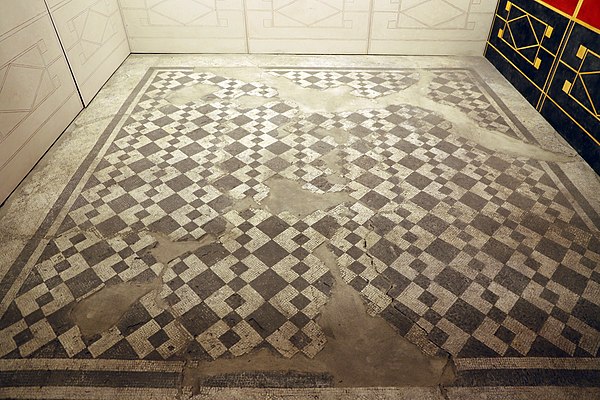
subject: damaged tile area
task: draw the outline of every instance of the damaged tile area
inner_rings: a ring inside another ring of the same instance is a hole
[[[103,370],[127,370],[127,365],[151,365],[147,371],[176,370],[181,377],[163,385],[179,388],[179,396],[202,394],[202,387],[258,385],[274,387],[383,386],[444,386],[456,381],[468,386],[480,377],[462,378],[453,364],[477,370],[471,360],[545,357],[596,360],[600,352],[600,238],[596,211],[582,199],[561,168],[578,160],[571,149],[547,149],[517,120],[473,69],[311,68],[168,68],[151,68],[77,172],[72,190],[66,190],[49,214],[46,231],[40,231],[5,275],[0,286],[0,359],[11,361],[62,360],[57,369],[67,369],[71,362],[98,362]]]

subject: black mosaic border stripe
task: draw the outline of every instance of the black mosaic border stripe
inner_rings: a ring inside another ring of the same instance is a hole
[[[582,387],[600,387],[600,371],[596,370],[542,369],[489,369],[491,370],[461,371],[458,375],[458,380],[451,386],[462,387],[505,386],[519,387],[532,386],[544,386],[565,387],[569,386]]]
[[[179,386],[181,379],[181,373],[175,372],[161,372],[125,371],[121,370],[117,371],[60,370],[54,370],[42,373],[36,370],[21,370],[17,371],[0,371],[0,387],[33,387],[58,386],[81,387],[91,386],[94,387],[128,387],[151,388],[175,388]]]
[[[320,388],[333,387],[333,376],[323,373],[311,373],[292,371],[281,372],[261,371],[256,372],[248,372],[229,374],[224,374],[205,377],[198,382],[203,387],[240,388]]]

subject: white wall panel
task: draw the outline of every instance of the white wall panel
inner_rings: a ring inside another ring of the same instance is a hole
[[[191,53],[246,53],[247,49],[244,10],[242,0],[120,0],[123,16],[131,46],[132,52]]]
[[[337,54],[351,53],[364,54],[441,54],[482,55],[497,0],[120,0],[132,51],[137,52],[201,52],[298,53]]]
[[[249,49],[251,53],[366,53],[368,49],[368,43],[370,16],[370,1],[366,0],[246,0]]]
[[[107,80],[129,54],[129,47],[117,0],[46,0],[49,7],[51,16],[54,22],[77,84],[85,104],[87,105]]]
[[[0,203],[7,197],[78,113],[83,108],[66,61],[43,0],[31,0],[16,3],[12,0],[0,0],[0,72]]]
[[[373,14],[370,50],[370,54],[440,54],[465,55],[482,55],[496,5],[496,0],[373,0]]]

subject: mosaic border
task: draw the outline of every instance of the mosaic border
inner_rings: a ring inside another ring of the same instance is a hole
[[[108,360],[92,360],[84,362],[79,360],[0,360],[0,382],[10,382],[14,388],[58,384],[66,382],[77,387],[97,387],[96,381],[109,380],[114,387],[157,388],[163,390],[174,390],[179,385],[184,366],[183,362],[156,362]],[[465,375],[457,382],[457,386],[504,385],[529,384],[535,382],[546,385],[553,382],[550,378],[562,374],[572,377],[570,381],[558,380],[556,384],[566,383],[589,387],[600,381],[587,378],[596,378],[600,369],[597,360],[588,365],[584,359],[573,359],[572,363],[559,364],[565,359],[545,359],[547,367],[537,359],[524,358],[514,364],[506,363],[499,366],[495,361],[502,358],[481,358],[478,363],[457,359],[457,370]],[[43,243],[45,237],[66,207],[86,175],[118,125],[124,121],[128,109],[135,105],[135,99],[144,93],[142,89],[151,82],[151,77],[159,71],[190,71],[192,67],[151,67],[144,76],[104,131],[44,220],[33,239],[23,250],[17,260],[2,279],[0,286],[0,295],[4,301],[14,290],[15,284],[21,275],[27,276],[27,266]],[[426,68],[430,70],[455,70],[468,71],[477,82],[501,109],[522,134],[534,143],[538,142],[486,83],[477,72],[469,68]],[[588,223],[596,224],[600,221],[599,216],[558,166],[542,163],[546,171],[551,170],[567,188],[589,219]],[[274,67],[269,69],[326,70],[405,71],[417,68],[326,68]],[[36,370],[52,370],[50,377],[40,377]],[[514,380],[526,370],[530,380]],[[539,366],[535,368],[524,368],[522,363]],[[121,380],[116,376],[127,374],[127,379]],[[492,369],[481,367],[487,363]],[[498,370],[508,372],[495,374]],[[578,371],[576,375],[567,371]],[[582,368],[580,361],[587,366]],[[0,396],[8,389],[4,388]],[[12,284],[5,283],[12,279]],[[560,364],[560,368],[553,367]]]

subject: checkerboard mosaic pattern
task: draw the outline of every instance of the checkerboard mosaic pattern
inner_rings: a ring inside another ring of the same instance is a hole
[[[327,338],[318,323],[318,315],[329,299],[335,279],[313,250],[326,242],[337,258],[344,281],[361,294],[370,314],[382,316],[404,336],[418,330],[433,346],[456,357],[548,356],[563,357],[598,357],[600,345],[600,236],[543,163],[498,154],[449,133],[451,124],[433,111],[404,104],[353,112],[302,114],[291,100],[279,98],[276,88],[185,69],[158,70],[104,153],[99,154],[90,175],[44,249],[0,319],[0,358],[95,358],[129,360],[214,359],[239,356],[263,347],[288,358],[300,353],[312,358],[327,345]],[[125,282],[146,282],[161,278],[160,288],[142,297],[115,326],[93,337],[84,337],[70,315],[73,305],[105,287]],[[503,117],[471,71],[435,70],[429,96],[455,106],[485,126],[518,136],[512,123]],[[317,88],[345,85],[355,88],[355,95],[374,98],[406,88],[418,81],[419,71],[276,70],[271,71],[304,87]],[[263,204],[269,193],[268,179],[288,179],[317,194],[346,192],[352,200],[301,218],[289,212],[271,213]],[[173,240],[198,240],[210,234],[218,240],[161,265],[149,250],[157,244],[151,232],[166,234]],[[168,93],[197,84],[216,85],[217,91],[201,100],[176,106],[167,100]],[[239,109],[234,100],[243,95],[266,97],[269,101],[254,109]],[[347,143],[341,144],[321,132],[336,128],[349,132]],[[341,169],[333,170],[323,159],[334,154]],[[248,198],[252,200],[249,207],[235,207]]]
[[[282,76],[305,88],[320,89],[325,89],[342,86],[347,86],[354,89],[351,93],[360,97],[375,98],[391,94],[409,87],[418,82],[419,78],[418,72],[408,70],[400,71],[351,71],[333,70],[327,71],[278,69],[269,72],[276,76]]]
[[[524,135],[516,133],[498,112],[496,108],[491,104],[484,94],[482,90],[476,83],[472,81],[464,71],[456,70],[436,74],[430,85],[430,96],[431,98],[444,104],[449,104],[458,108],[481,126],[488,129],[498,131],[521,140],[527,141]]]

